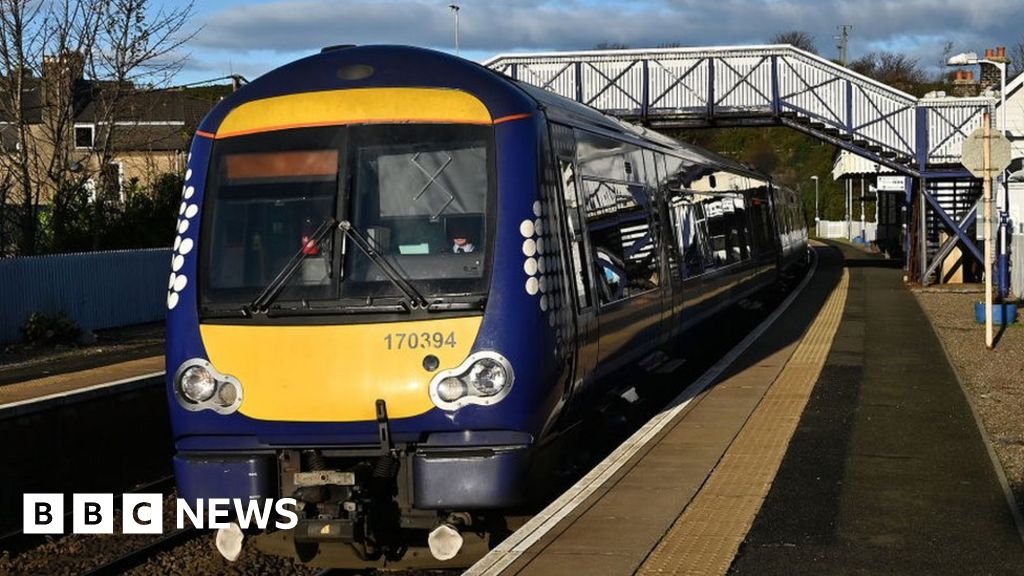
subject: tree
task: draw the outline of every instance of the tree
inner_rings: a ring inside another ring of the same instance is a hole
[[[102,191],[111,189],[109,170],[105,170],[116,151],[117,131],[131,131],[128,103],[142,81],[154,88],[166,84],[184,63],[177,50],[195,34],[185,31],[194,10],[190,2],[180,8],[152,7],[152,0],[0,0],[0,121],[4,121],[7,134],[0,134],[0,141],[14,144],[0,148],[0,171],[13,175],[11,196],[19,208],[17,250],[20,254],[34,254],[38,251],[40,206],[47,199],[52,205],[51,222],[70,223],[73,219],[69,211],[81,211],[82,194],[88,194],[87,183],[96,181],[94,202],[88,207],[93,215],[93,235],[97,242],[109,199]],[[93,106],[94,143],[87,151],[76,150],[75,119],[83,99]]]
[[[926,75],[919,65],[917,60],[906,55],[883,51],[870,53],[850,63],[849,68],[854,71],[900,90],[910,93],[916,93],[921,85],[926,82]]]
[[[948,60],[953,54],[955,46],[955,41],[948,40],[944,43],[939,63],[938,61],[938,72],[935,81],[944,83],[948,80],[951,74],[947,64]]]
[[[1024,36],[1011,48],[1011,61],[1009,65],[1008,78],[1015,77],[1024,71]]]
[[[814,39],[811,35],[806,32],[798,30],[789,30],[791,31],[781,32],[776,34],[770,38],[769,44],[786,44],[791,45],[797,48],[814,54],[818,54]]]

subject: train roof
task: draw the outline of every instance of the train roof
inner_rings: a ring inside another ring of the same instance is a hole
[[[261,76],[227,97],[210,111],[198,128],[202,132],[215,133],[230,110],[250,101],[296,93],[355,88],[403,87],[408,86],[458,89],[474,95],[486,106],[494,119],[542,109],[549,118],[583,128],[615,135],[649,145],[692,161],[714,165],[719,168],[763,179],[767,177],[719,155],[679,142],[649,129],[629,124],[585,105],[511,78],[471,61],[438,51],[409,46],[371,45],[328,48],[321,52],[284,65]]]

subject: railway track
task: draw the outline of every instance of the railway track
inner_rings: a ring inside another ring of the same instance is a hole
[[[0,535],[0,550],[14,556],[44,543],[49,538],[53,535],[31,534],[25,534],[21,529],[9,531]],[[165,495],[170,493],[174,487],[174,477],[169,475],[147,483],[139,485],[127,493],[153,493],[158,492]],[[64,516],[64,526],[71,526],[72,516],[72,511],[68,510]],[[114,501],[115,508],[120,508],[121,500],[121,494],[115,494]]]
[[[186,527],[161,536],[152,542],[123,554],[108,562],[88,571],[82,573],[81,576],[101,576],[121,574],[143,564],[156,554],[173,548],[201,535],[202,532],[192,527]]]

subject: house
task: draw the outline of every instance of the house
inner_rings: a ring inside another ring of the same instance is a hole
[[[45,58],[39,75],[29,74],[0,76],[0,255],[10,252],[16,238],[25,238],[26,220],[42,221],[47,211],[83,189],[92,202],[100,195],[103,203],[122,202],[129,187],[147,188],[163,174],[183,172],[191,139],[199,122],[219,98],[231,90],[227,86],[211,89],[155,89],[126,82],[99,81],[85,78],[83,58],[73,52]]]
[[[14,171],[20,162],[18,151],[22,145],[19,126],[24,124],[29,142],[27,147],[33,179],[39,190],[39,203],[48,204],[56,192],[53,187],[64,181],[56,174],[62,167],[68,169],[67,181],[76,181],[76,174],[85,177],[88,186],[104,180],[114,193],[109,199],[122,199],[122,188],[132,180],[146,185],[162,173],[182,171],[192,135],[199,122],[217,100],[204,91],[202,98],[187,89],[153,89],[124,82],[97,81],[84,78],[82,56],[72,53],[44,58],[41,76],[25,75],[19,81],[9,76],[0,79],[0,170]],[[21,85],[20,116],[14,112],[17,102],[11,93]]]

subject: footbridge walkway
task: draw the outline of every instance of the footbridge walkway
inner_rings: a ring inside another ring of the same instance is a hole
[[[489,68],[623,118],[657,128],[784,125],[822,139],[910,177],[905,201],[913,206],[912,276],[926,280],[943,252],[930,248],[926,234],[929,208],[955,239],[943,247],[946,254],[958,242],[978,260],[982,254],[967,231],[975,221],[975,211],[949,212],[941,204],[941,188],[932,185],[939,181],[974,180],[960,163],[962,145],[968,135],[983,122],[984,113],[993,109],[996,101],[990,98],[917,98],[806,51],[786,45],[610,50],[499,55],[484,63]]]

